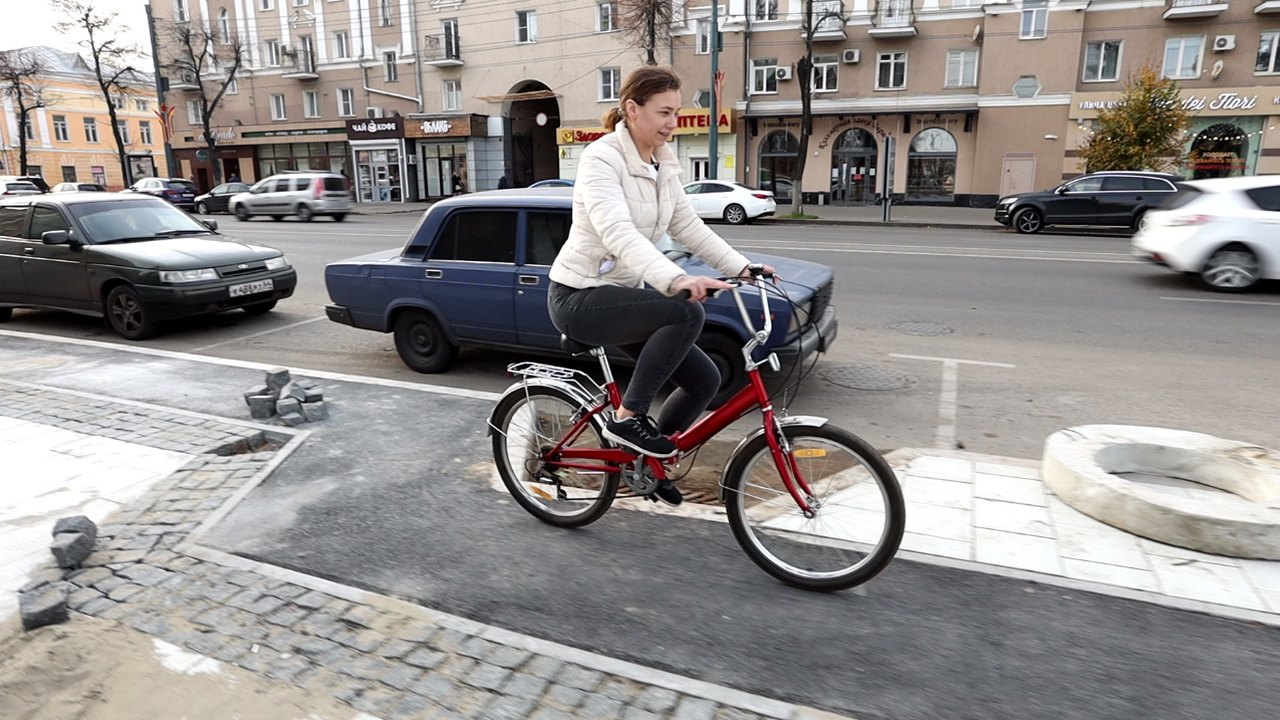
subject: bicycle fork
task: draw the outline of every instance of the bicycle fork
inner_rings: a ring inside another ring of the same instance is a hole
[[[813,518],[816,513],[817,499],[804,478],[795,459],[795,452],[787,439],[782,426],[777,420],[771,406],[763,409],[765,425],[772,429],[765,433],[767,442],[772,454],[776,466],[785,486],[805,518]]]

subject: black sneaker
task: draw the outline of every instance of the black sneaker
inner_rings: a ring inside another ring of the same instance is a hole
[[[679,506],[683,501],[683,495],[673,482],[669,481],[661,481],[648,499],[653,500],[660,500],[670,506]]]
[[[671,457],[677,454],[677,448],[671,440],[658,432],[651,419],[638,415],[622,420],[615,419],[608,422],[603,433],[604,437],[644,455],[661,458]]]

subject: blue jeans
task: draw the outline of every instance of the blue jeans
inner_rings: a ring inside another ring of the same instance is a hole
[[[671,380],[678,386],[664,404],[657,421],[658,431],[667,434],[687,429],[705,409],[718,390],[721,376],[714,364],[695,343],[703,327],[705,314],[701,303],[665,296],[654,290],[608,286],[578,289],[552,281],[548,295],[548,307],[553,324],[564,334],[581,343],[597,346],[616,346],[635,360],[635,371],[623,397],[623,406],[639,414],[648,414],[651,404],[664,383]]]

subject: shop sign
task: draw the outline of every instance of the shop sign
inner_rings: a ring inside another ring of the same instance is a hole
[[[448,117],[437,117],[421,119],[408,119],[405,123],[405,137],[415,138],[469,137],[467,136],[482,137],[487,136],[487,117],[480,115],[463,115]]]
[[[1193,113],[1207,115],[1262,115],[1273,114],[1280,105],[1280,96],[1271,97],[1269,104],[1267,98],[1255,88],[1229,88],[1215,93],[1200,94],[1194,91],[1184,91],[1181,95],[1180,104],[1183,109]],[[1113,109],[1120,104],[1123,96],[1119,93],[1079,93],[1074,96],[1071,114],[1072,118],[1095,118],[1099,111]]]
[[[883,127],[879,125],[878,120],[874,117],[859,117],[855,118],[845,118],[833,124],[818,144],[818,148],[825,149],[829,144],[832,138],[840,131],[854,124],[866,126],[882,139],[887,138],[889,134]]]
[[[377,118],[354,120],[347,121],[347,137],[352,140],[369,139],[398,138],[404,137],[405,126],[403,117],[395,117],[391,118]]]
[[[703,108],[681,108],[677,114],[677,126],[674,135],[689,135],[710,134],[710,110]],[[603,127],[570,128],[562,127],[557,130],[557,144],[579,144],[590,143],[608,133]],[[733,133],[733,108],[725,108],[720,112],[717,127],[719,133]]]
[[[419,126],[420,131],[425,135],[442,134],[448,134],[452,129],[452,124],[447,120],[430,120],[426,121],[422,121]]]
[[[287,138],[323,135],[343,135],[347,132],[345,128],[309,128],[305,129],[285,129],[261,131],[246,131],[240,134],[244,139],[255,138]]]

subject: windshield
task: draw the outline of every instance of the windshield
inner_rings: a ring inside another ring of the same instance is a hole
[[[188,181],[167,181],[166,188],[174,190],[195,190],[196,188],[194,184]]]
[[[71,212],[86,230],[87,244],[98,244],[127,239],[149,239],[166,236],[210,233],[209,229],[172,205],[162,202],[119,201],[113,202],[79,203],[68,206]]]
[[[29,191],[38,192],[38,188],[33,184],[29,182],[10,182],[6,184],[6,189],[12,191]]]

